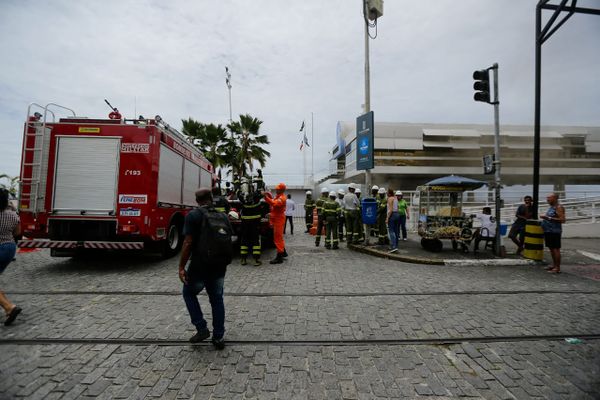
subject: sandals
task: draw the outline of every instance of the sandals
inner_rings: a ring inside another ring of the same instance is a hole
[[[14,322],[14,321],[17,317],[22,311],[21,307],[15,306],[8,314],[6,319],[4,323],[5,326],[8,326]]]
[[[547,271],[547,272],[553,274],[559,274],[561,273],[560,269],[556,268],[552,268]]]

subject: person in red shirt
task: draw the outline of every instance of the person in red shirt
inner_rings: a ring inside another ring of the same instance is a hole
[[[274,242],[277,249],[277,257],[269,262],[272,264],[281,264],[287,255],[283,235],[285,221],[286,199],[285,193],[286,185],[283,183],[279,183],[275,188],[276,192],[276,196],[273,200],[271,193],[267,192],[264,193],[265,200],[271,207],[270,219],[271,219],[273,226],[273,232]]]

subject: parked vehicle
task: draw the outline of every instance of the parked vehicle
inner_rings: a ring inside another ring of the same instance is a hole
[[[19,241],[19,247],[33,247],[50,248],[53,256],[70,255],[77,249],[144,249],[159,250],[165,256],[173,256],[181,248],[184,217],[196,205],[194,193],[199,186],[212,187],[215,179],[213,167],[195,146],[187,141],[185,136],[165,123],[158,115],[153,119],[124,120],[116,108],[107,119],[91,119],[79,116],[71,109],[51,103],[43,107],[34,103],[29,106],[24,130],[19,195],[19,207],[24,235],[29,239]],[[56,119],[55,115],[58,111],[71,113],[69,117]]]

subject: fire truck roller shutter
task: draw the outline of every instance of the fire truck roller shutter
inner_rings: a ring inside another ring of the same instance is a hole
[[[200,178],[199,187],[202,187],[211,188],[213,183],[212,179],[212,175],[211,172],[201,168],[200,171]]]
[[[159,171],[158,194],[158,201],[161,202],[173,204],[182,204],[182,191],[183,169],[183,157],[167,147],[167,146],[161,144],[160,152]]]
[[[183,192],[183,204],[189,206],[194,206],[197,204],[195,198],[195,192],[198,188],[198,183],[200,180],[200,172],[201,168],[199,166],[188,160],[184,160],[184,169]]]
[[[83,211],[88,215],[107,215],[115,212],[119,159],[120,139],[111,137],[80,137],[58,136],[53,206],[57,214],[79,214]]]

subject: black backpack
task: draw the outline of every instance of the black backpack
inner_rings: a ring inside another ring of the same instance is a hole
[[[200,236],[196,244],[197,253],[200,257],[200,261],[203,265],[218,266],[225,266],[231,263],[233,254],[232,236],[233,234],[232,227],[226,214],[215,210],[214,207],[198,207],[204,217],[202,223]]]

